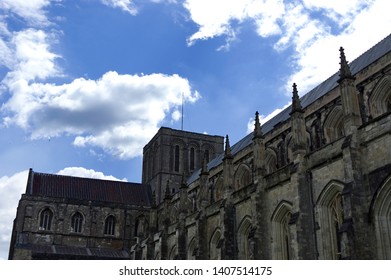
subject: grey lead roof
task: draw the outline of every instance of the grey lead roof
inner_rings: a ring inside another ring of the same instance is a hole
[[[35,172],[30,169],[28,181],[26,189],[26,194],[37,196],[42,196],[81,200],[96,202],[106,202],[149,207],[152,202],[152,196],[150,186],[136,183],[132,183],[119,181],[115,181],[67,176],[52,174],[48,174]]]
[[[353,61],[349,64],[351,72],[353,76],[386,54],[391,51],[391,34],[385,38]],[[307,94],[300,98],[303,109],[307,107],[315,101],[338,86],[339,71],[307,93]],[[262,126],[262,132],[265,134],[269,132],[279,123],[284,122],[290,118],[291,106],[289,106]],[[252,133],[250,133],[231,147],[232,155],[234,155],[252,143]],[[208,163],[208,171],[222,163],[224,152]],[[186,183],[190,184],[199,178],[200,170],[197,170],[189,178]]]

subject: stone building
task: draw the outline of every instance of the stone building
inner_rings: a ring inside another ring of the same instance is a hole
[[[340,48],[340,70],[300,99],[297,85],[293,85],[291,106],[261,126],[256,112],[254,131],[231,147],[228,137],[213,136],[162,128],[144,149],[142,184],[86,179],[30,172],[26,190],[19,203],[10,246],[10,259],[71,258],[188,259],[391,259],[391,34],[348,65],[343,48]]]

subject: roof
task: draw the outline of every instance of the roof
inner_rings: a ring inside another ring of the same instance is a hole
[[[391,51],[391,34],[385,38],[349,64],[350,69],[353,76]],[[301,104],[303,109],[307,107],[320,98],[338,86],[339,71],[300,98]],[[291,106],[289,106],[277,115],[264,124],[261,128],[263,133],[265,134],[271,131],[277,125],[286,121],[290,118]],[[250,133],[231,147],[232,155],[234,155],[252,143],[252,133]],[[209,170],[221,164],[224,157],[224,153],[222,153],[208,163],[208,168]],[[187,181],[188,185],[199,178],[200,170],[197,170],[191,175]]]
[[[29,177],[26,189],[26,194],[37,196],[43,196],[57,198],[61,198],[81,200],[96,202],[116,203],[143,206],[151,206],[152,198],[150,186],[136,183],[132,183],[120,181],[116,181],[76,177],[41,173],[35,172],[30,169]]]

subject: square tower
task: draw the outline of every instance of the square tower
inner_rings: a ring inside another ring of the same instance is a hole
[[[142,182],[150,185],[156,196],[156,202],[159,203],[163,200],[167,182],[169,182],[170,192],[174,193],[179,189],[183,175],[185,180],[194,172],[201,168],[204,156],[208,162],[219,154],[223,152],[224,140],[223,136],[215,136],[173,129],[165,127],[161,127],[157,133],[143,149],[143,159]]]

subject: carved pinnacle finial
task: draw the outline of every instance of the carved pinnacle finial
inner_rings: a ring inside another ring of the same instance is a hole
[[[261,130],[261,126],[259,118],[259,114],[258,111],[256,111],[255,116],[255,123],[254,127],[253,138],[261,138],[263,135]]]
[[[301,104],[300,98],[299,97],[296,83],[293,83],[292,101],[292,108],[291,113],[298,111],[298,112],[302,112],[303,110]]]
[[[230,145],[229,140],[229,138],[227,134],[226,136],[225,150],[225,154],[224,158],[226,159],[227,158],[232,158],[232,154]]]
[[[340,50],[340,71],[339,75],[340,77],[339,81],[346,78],[350,78],[350,79],[354,78],[351,73],[350,68],[346,59],[343,47],[340,47],[339,52]]]

